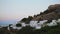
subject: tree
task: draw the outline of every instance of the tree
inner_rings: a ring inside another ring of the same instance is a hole
[[[27,18],[24,18],[20,21],[22,22],[26,22]]]
[[[32,16],[28,16],[28,18],[24,18],[20,21],[23,22],[28,23],[34,18]]]
[[[16,24],[17,27],[21,27],[21,24]]]
[[[33,18],[32,16],[28,16],[27,20],[26,21],[27,25]]]

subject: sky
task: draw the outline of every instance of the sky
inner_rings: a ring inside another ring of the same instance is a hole
[[[23,18],[28,16],[32,16],[36,14],[40,14],[38,13],[42,12],[47,9],[49,5],[58,4],[60,4],[60,0],[0,0],[0,20],[15,20],[13,19],[19,20]]]

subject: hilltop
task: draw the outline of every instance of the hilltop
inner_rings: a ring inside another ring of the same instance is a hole
[[[40,12],[41,13],[33,16],[28,16],[28,18],[25,18],[21,19],[20,23],[21,22],[29,23],[31,21],[36,21],[40,22],[38,21],[48,20],[49,21],[56,20],[60,19],[60,4],[54,4],[56,5],[51,5],[47,8],[49,9],[44,10],[46,11]]]
[[[56,4],[54,5],[50,5],[46,11],[45,9],[45,11],[40,13],[40,14],[34,16],[32,20],[36,21],[47,20],[56,20],[60,18],[60,4]]]

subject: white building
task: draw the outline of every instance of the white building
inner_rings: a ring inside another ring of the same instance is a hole
[[[52,20],[53,21],[47,24],[49,26],[56,26],[57,24],[56,20]]]

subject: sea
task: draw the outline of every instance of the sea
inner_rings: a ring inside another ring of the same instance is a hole
[[[10,24],[16,24],[17,22],[17,20],[0,20],[0,26],[8,26]]]

